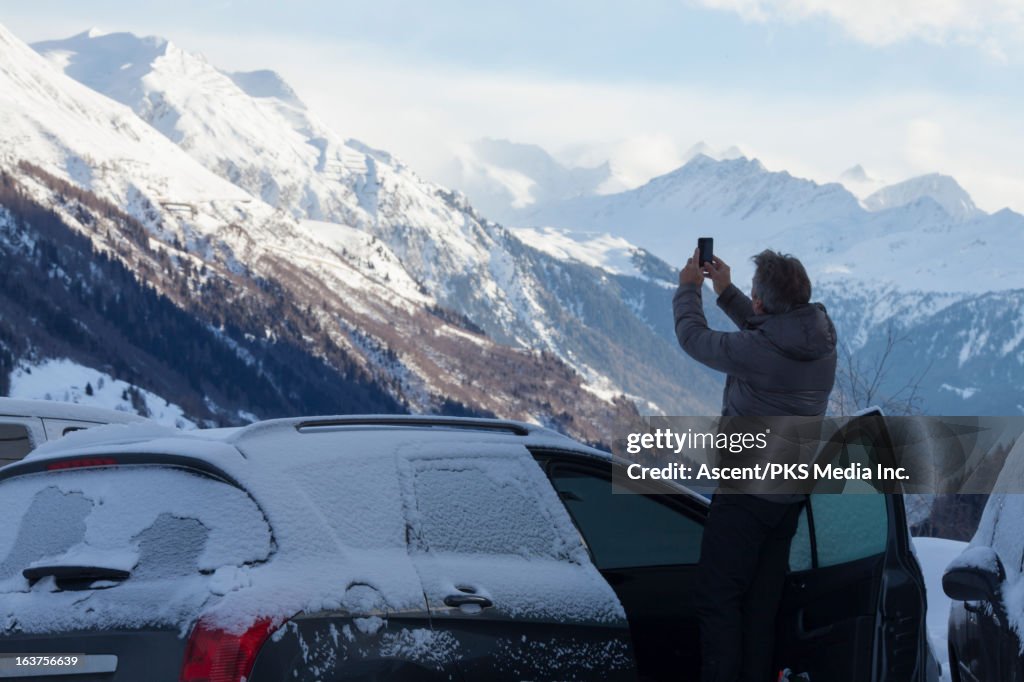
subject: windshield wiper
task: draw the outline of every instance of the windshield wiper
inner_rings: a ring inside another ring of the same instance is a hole
[[[52,576],[59,582],[64,581],[89,582],[101,580],[122,581],[130,577],[130,572],[125,570],[103,566],[61,565],[42,565],[29,567],[22,571],[23,576],[29,580],[30,586],[45,577]]]

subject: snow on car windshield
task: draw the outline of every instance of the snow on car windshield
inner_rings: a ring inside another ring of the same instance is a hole
[[[0,630],[14,626],[24,631],[43,631],[94,624],[107,627],[165,623],[179,624],[214,594],[226,575],[267,559],[271,551],[271,531],[260,509],[244,491],[220,481],[180,469],[155,466],[134,466],[117,468],[69,470],[20,476],[0,482],[0,544]],[[25,569],[36,569],[33,581],[24,575]]]

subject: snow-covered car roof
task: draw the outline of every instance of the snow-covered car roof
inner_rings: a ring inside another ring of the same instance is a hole
[[[435,441],[512,442],[533,448],[567,449],[610,462],[610,453],[584,445],[550,429],[527,423],[507,420],[409,415],[338,415],[269,420],[242,427],[184,431],[149,423],[110,425],[74,433],[39,447],[25,459],[34,461],[80,455],[131,453],[177,454],[220,464],[241,458],[287,455],[305,444],[312,444],[307,435],[345,432],[347,442],[361,444],[381,450],[396,448],[412,441]]]
[[[15,399],[3,397],[0,400],[0,416],[17,417],[31,417],[72,420],[104,424],[109,423],[122,423],[145,422],[145,418],[131,413],[65,402],[41,400]]]

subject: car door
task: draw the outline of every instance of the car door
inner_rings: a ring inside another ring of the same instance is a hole
[[[1020,681],[1021,656],[1020,639],[1008,621],[1006,610],[1010,598],[1003,596],[1003,603],[994,604],[987,601],[963,602],[967,622],[966,633],[965,662],[970,674],[978,681],[998,680],[1002,682],[1016,682]],[[996,515],[991,528],[991,535],[984,537],[981,530],[975,541],[988,543],[999,557],[1007,574],[1007,582],[1002,595],[1013,593],[1013,587],[1024,572],[1024,535],[1020,531],[1021,520],[1024,516],[1024,495],[999,493],[988,500]]]
[[[924,581],[911,549],[902,496],[884,492],[892,488],[862,479],[823,482],[805,505],[791,549],[790,566],[780,618],[779,667],[788,667],[831,682],[902,682],[926,679],[928,661],[926,638]],[[844,465],[857,464],[874,468],[878,463],[891,464],[892,448],[882,416],[868,415],[847,422],[820,452],[817,462]]]
[[[1011,645],[1011,640],[1016,638],[1001,614],[994,613],[990,604],[983,602],[964,602],[964,608],[967,614],[968,625],[966,629],[969,640],[968,678],[981,682],[996,680],[1000,682],[1016,682],[1019,678],[1015,676],[1016,660],[1019,650],[1015,642]]]
[[[641,680],[664,680],[697,679],[700,669],[699,634],[694,605],[697,589],[696,574],[707,504],[703,498],[682,493],[683,489],[653,482],[628,490],[612,490],[613,462],[564,453],[540,453],[549,478],[584,539],[595,565],[619,598],[627,617]]]
[[[535,460],[525,447],[486,442],[434,449],[417,448],[399,455],[409,552],[422,583],[434,629],[442,634],[440,652],[454,660],[465,680],[634,680],[636,674],[626,621],[616,596],[594,567],[570,519]]]

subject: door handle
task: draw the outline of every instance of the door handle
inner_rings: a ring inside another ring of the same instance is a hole
[[[468,594],[453,594],[445,597],[443,601],[445,605],[450,607],[477,606],[482,609],[493,607],[493,603],[491,599],[480,595]]]

